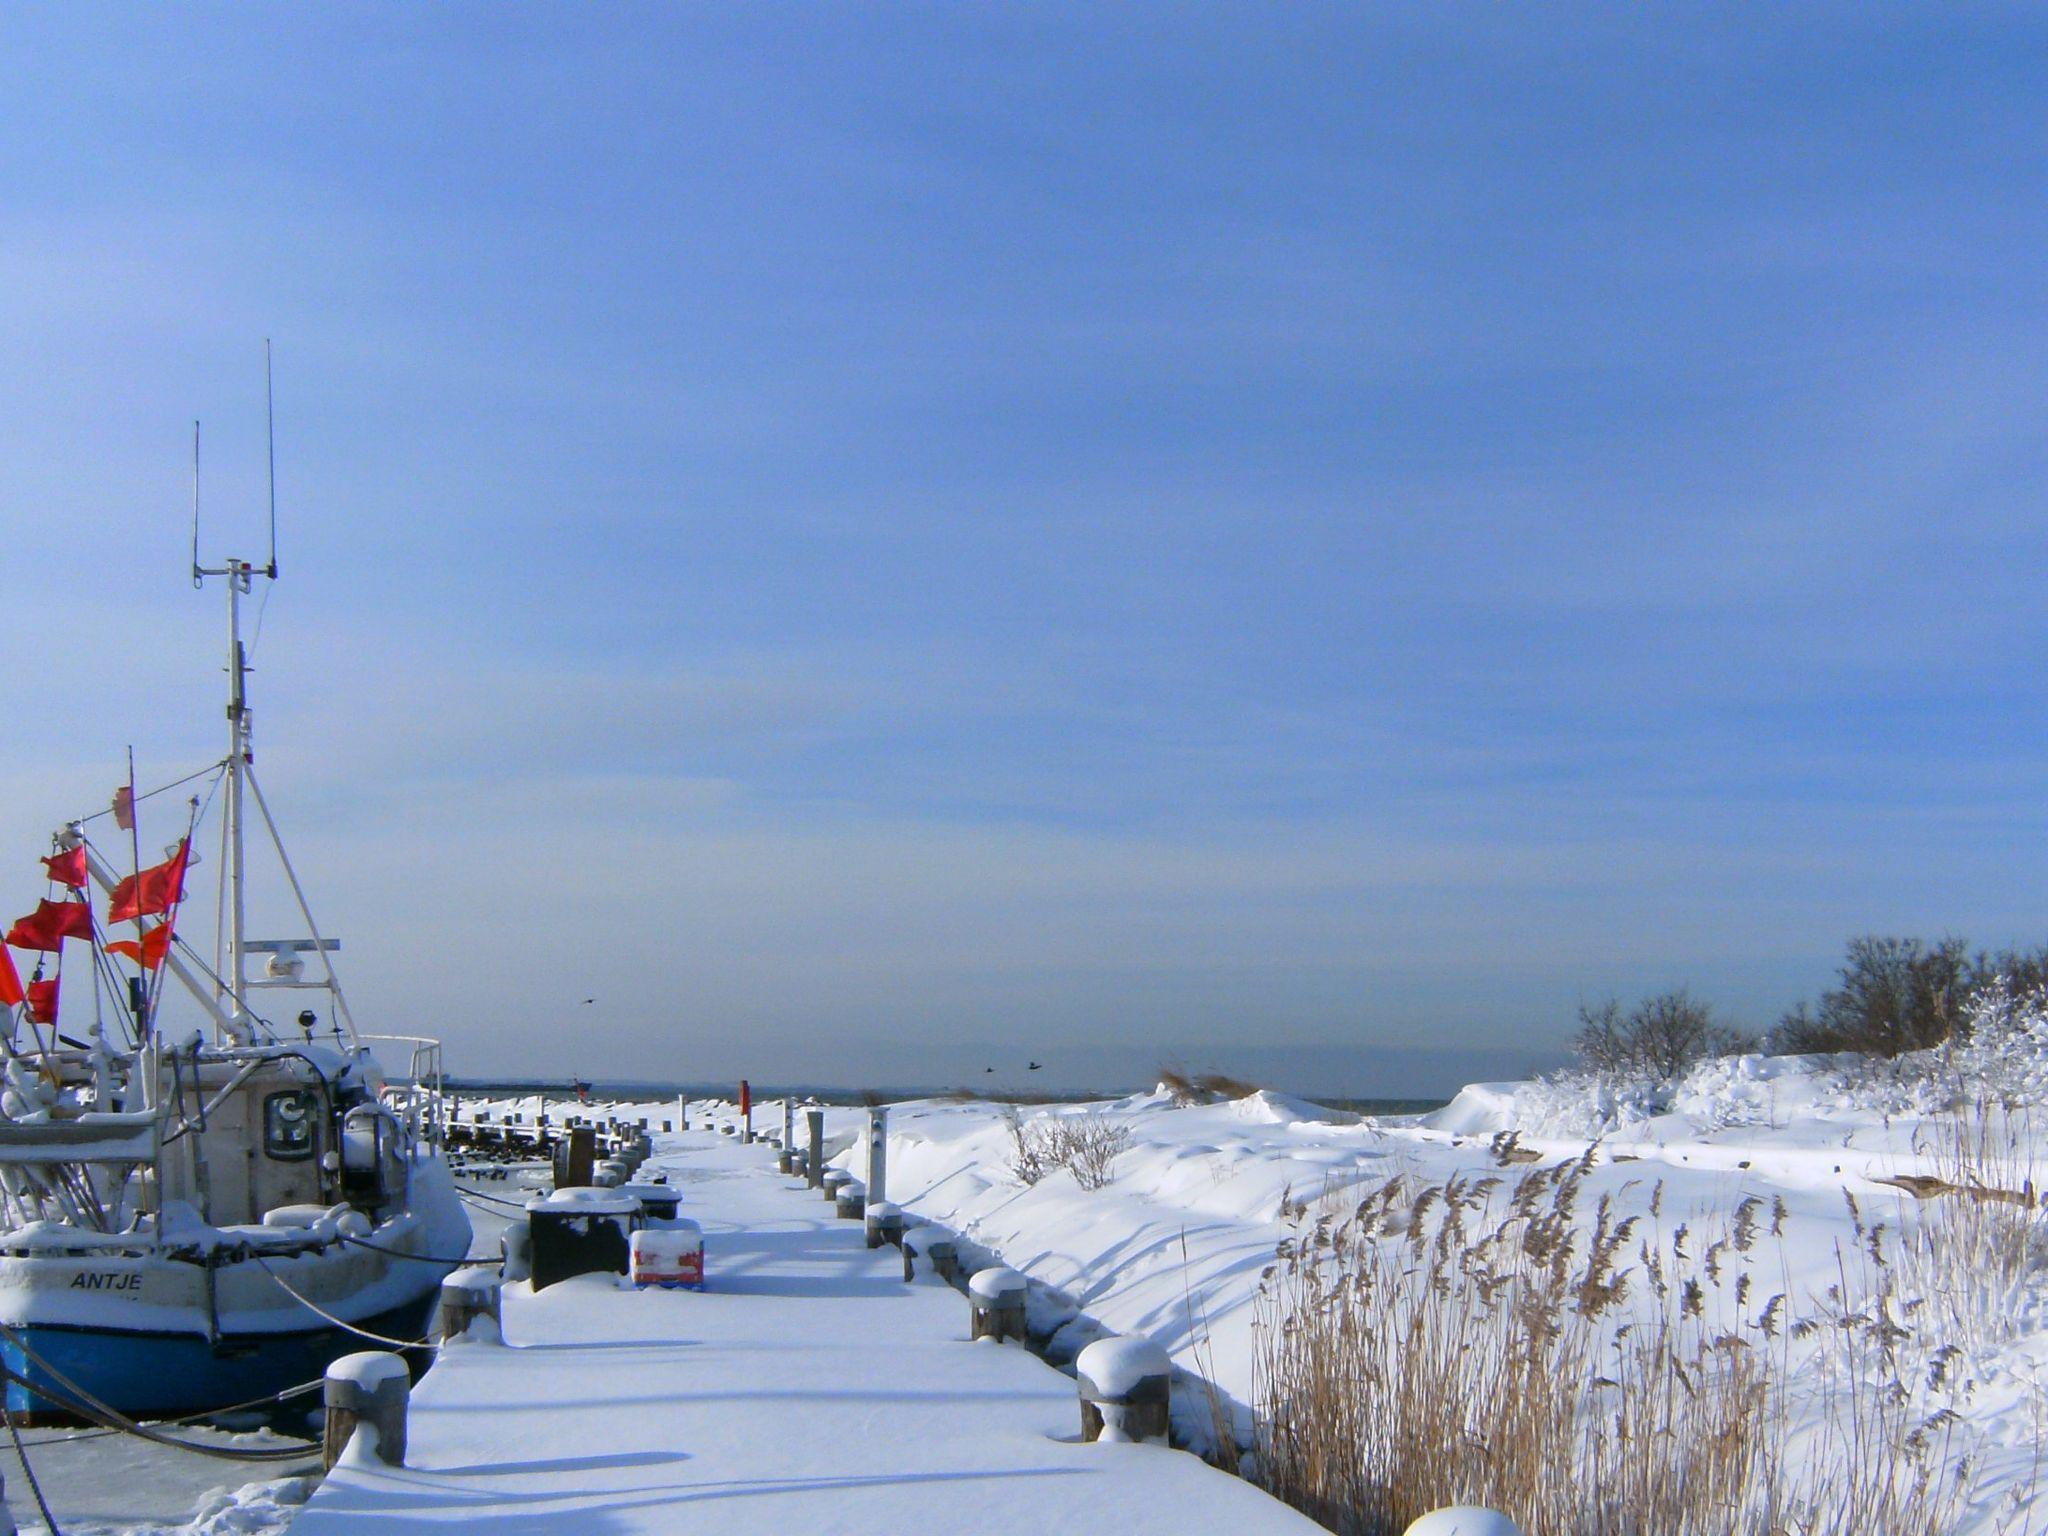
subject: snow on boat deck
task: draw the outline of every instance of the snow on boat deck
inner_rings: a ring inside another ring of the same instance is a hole
[[[966,1341],[967,1301],[935,1280],[904,1284],[897,1249],[867,1250],[859,1223],[835,1220],[817,1193],[774,1173],[768,1149],[698,1132],[664,1138],[654,1163],[683,1189],[683,1211],[705,1227],[707,1292],[622,1291],[607,1277],[585,1276],[532,1295],[526,1286],[506,1288],[505,1347],[465,1343],[449,1348],[413,1392],[406,1467],[385,1469],[354,1446],[293,1523],[294,1536],[478,1530],[611,1536],[690,1530],[711,1521],[775,1521],[807,1533],[965,1529],[991,1536],[1058,1529],[1174,1533],[1205,1529],[1296,1534],[1321,1529],[1244,1482],[1161,1446],[1081,1444],[1075,1383],[1019,1347]]]

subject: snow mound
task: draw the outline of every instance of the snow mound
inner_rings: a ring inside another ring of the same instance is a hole
[[[1292,1095],[1260,1089],[1230,1104],[1231,1113],[1239,1119],[1253,1124],[1282,1125],[1304,1123],[1327,1124],[1344,1123],[1353,1118]]]

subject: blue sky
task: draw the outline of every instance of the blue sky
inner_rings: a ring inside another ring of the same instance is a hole
[[[39,8],[0,28],[0,512],[16,577],[1,625],[17,707],[0,754],[0,829],[28,855],[53,819],[93,803],[128,741],[165,778],[205,754],[216,728],[216,608],[182,581],[189,421],[205,418],[209,547],[259,538],[262,337],[277,338],[284,571],[257,656],[262,767],[352,965],[360,1013],[439,1030],[474,1068],[922,1080],[1041,1059],[1073,1080],[1125,1080],[1166,1056],[1312,1087],[1398,1092],[1521,1070],[1567,1035],[1578,1001],[1686,983],[1752,1027],[1823,984],[1849,933],[1959,931],[1987,944],[2041,941],[2044,387],[2048,19],[2028,7],[862,7]]]

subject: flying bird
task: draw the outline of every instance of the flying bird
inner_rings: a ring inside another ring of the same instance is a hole
[[[1043,1064],[1033,1061],[1028,1064],[1028,1070],[1033,1071],[1041,1070]]]

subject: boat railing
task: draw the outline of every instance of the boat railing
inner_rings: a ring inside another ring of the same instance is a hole
[[[387,1044],[409,1047],[409,1064],[401,1082],[395,1073],[387,1074],[386,1102],[399,1114],[412,1138],[424,1137],[438,1145],[445,1139],[445,1099],[441,1041],[431,1037],[368,1034],[360,1037],[366,1045]]]

